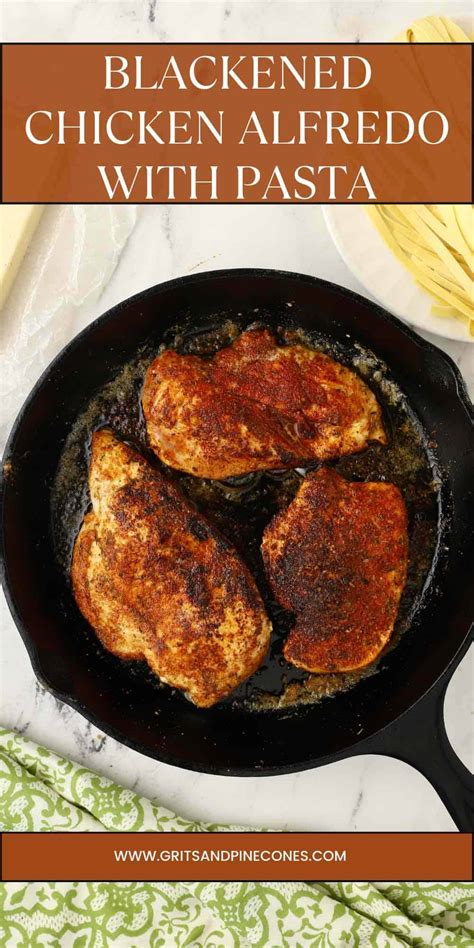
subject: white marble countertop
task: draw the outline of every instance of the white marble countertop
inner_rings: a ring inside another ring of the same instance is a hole
[[[163,42],[248,41],[329,42],[388,41],[415,19],[435,14],[450,16],[472,32],[472,8],[468,0],[3,0],[2,27],[2,42],[77,42],[81,41],[124,42]]]
[[[196,774],[152,761],[105,736],[76,713],[42,690],[34,676],[27,655],[2,596],[0,603],[1,657],[1,722],[111,778],[187,816],[215,821],[297,830],[451,830],[454,825],[435,792],[418,772],[390,758],[357,757],[300,774],[260,778],[227,778]],[[364,2],[260,3],[232,2],[198,3],[126,2],[76,0],[44,3],[16,0],[4,4],[2,28],[3,41],[140,40],[276,40],[280,39],[371,40],[389,37],[413,18],[434,12],[432,3],[374,0]],[[215,268],[247,266],[271,267],[311,273],[361,291],[330,241],[319,207],[295,206],[151,207],[142,208],[136,225],[101,296],[81,312],[81,325],[120,301],[147,286],[183,274]],[[469,765],[472,754],[471,696],[472,690],[472,658],[465,657],[448,690],[445,712],[449,737],[462,760]],[[473,394],[474,387],[474,345],[434,340],[456,360]],[[437,1],[436,11],[467,19],[469,4]],[[72,337],[80,325],[73,321],[67,332]]]

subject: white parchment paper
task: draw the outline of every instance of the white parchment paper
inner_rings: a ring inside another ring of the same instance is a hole
[[[52,359],[71,338],[73,326],[76,331],[84,327],[91,318],[91,302],[100,298],[101,292],[113,273],[125,244],[136,223],[138,209],[134,206],[90,205],[71,205],[46,208],[0,316],[0,450],[4,446],[16,414],[31,388]]]

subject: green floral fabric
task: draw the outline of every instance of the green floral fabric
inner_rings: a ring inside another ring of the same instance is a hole
[[[0,886],[0,944],[13,948],[153,948],[370,948],[389,948],[435,946],[474,947],[474,886],[469,883],[199,883],[5,883]],[[12,732],[0,730],[0,829],[4,831],[51,830],[200,831],[225,830],[241,828],[197,823],[180,818],[168,810]]]

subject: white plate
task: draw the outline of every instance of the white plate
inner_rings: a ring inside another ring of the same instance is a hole
[[[351,271],[370,294],[387,309],[416,328],[450,339],[474,343],[474,337],[470,335],[467,324],[453,317],[438,317],[431,314],[432,298],[415,284],[414,279],[387,247],[361,205],[324,205],[323,212],[329,232],[340,254]]]

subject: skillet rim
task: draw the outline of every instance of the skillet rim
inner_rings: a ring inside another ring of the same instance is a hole
[[[248,278],[290,280],[325,288],[347,301],[356,303],[373,312],[376,317],[393,326],[400,333],[421,349],[437,357],[443,365],[445,382],[449,379],[455,397],[465,411],[469,422],[474,428],[474,406],[470,399],[465,382],[454,360],[436,345],[425,339],[379,304],[342,285],[308,274],[269,268],[225,268],[181,276],[150,286],[119,302],[96,318],[66,343],[41,374],[23,403],[14,421],[3,453],[0,492],[0,570],[2,586],[10,612],[27,651],[35,676],[43,687],[56,698],[76,711],[89,722],[118,742],[148,757],[169,765],[196,772],[225,776],[261,776],[282,775],[311,769],[358,753],[357,748],[368,740],[381,735],[429,695],[457,664],[471,635],[472,621],[468,626],[462,640],[444,668],[426,690],[388,722],[369,736],[365,735],[348,746],[332,753],[288,764],[266,765],[260,768],[214,767],[181,760],[164,752],[157,753],[134,740],[124,736],[113,725],[104,726],[103,721],[72,694],[61,690],[44,674],[36,645],[20,616],[10,585],[4,547],[4,512],[8,480],[3,473],[5,464],[13,459],[17,439],[24,421],[40,390],[66,355],[72,352],[86,338],[93,335],[97,326],[111,322],[127,307],[178,287],[220,279],[250,277]],[[301,707],[297,712],[302,716],[310,712],[310,708]]]

